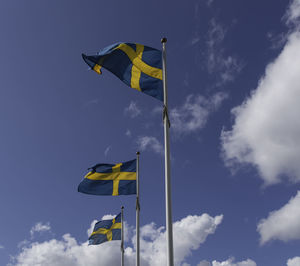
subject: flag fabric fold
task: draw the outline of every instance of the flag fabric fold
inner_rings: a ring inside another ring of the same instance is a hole
[[[138,90],[159,100],[163,101],[162,63],[162,51],[139,44],[133,43],[116,43],[105,48],[96,55],[89,55],[81,54],[84,60],[93,70],[99,74],[102,74],[101,69],[102,67],[110,71],[126,84],[130,87]]]
[[[121,232],[122,228],[121,213],[119,213],[115,218],[108,220],[103,220],[96,223],[94,227],[93,231],[90,237],[89,238],[89,245],[97,245],[108,241],[117,240],[121,240]]]
[[[99,195],[112,195],[112,196],[136,194],[136,159],[126,162],[114,164],[98,164],[90,168],[90,170],[79,185],[78,187],[78,191],[86,194]]]

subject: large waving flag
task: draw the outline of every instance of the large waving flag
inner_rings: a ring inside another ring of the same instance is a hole
[[[92,167],[90,172],[85,176],[84,180],[80,183],[78,187],[78,191],[83,193],[97,195],[113,195],[111,196],[136,194],[136,159],[126,162],[114,164],[98,164]]]
[[[163,101],[162,65],[162,51],[139,44],[131,43],[117,43],[103,49],[96,55],[91,55],[89,56],[82,54],[84,60],[93,70],[99,74],[101,74],[101,67],[105,68],[114,74],[127,85],[144,93]]]
[[[95,224],[94,229],[90,237],[89,238],[89,245],[97,245],[103,243],[107,241],[117,240],[121,240],[121,232],[122,228],[121,217],[121,213],[114,218],[110,220],[104,220],[100,221]]]

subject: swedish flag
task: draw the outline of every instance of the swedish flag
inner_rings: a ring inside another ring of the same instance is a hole
[[[89,245],[97,245],[103,243],[107,241],[117,240],[121,240],[121,232],[122,228],[121,217],[121,213],[114,218],[110,220],[104,220],[100,221],[95,224],[94,229],[90,237],[89,238]]]
[[[117,43],[103,49],[96,55],[89,56],[82,54],[84,61],[97,73],[101,74],[101,67],[105,68],[114,74],[127,85],[144,93],[163,101],[162,65],[162,51],[139,44],[131,43]]]
[[[92,167],[90,172],[85,176],[84,180],[80,183],[78,187],[78,191],[83,193],[97,195],[113,195],[111,196],[136,194],[136,159],[126,162],[114,164],[98,164]]]

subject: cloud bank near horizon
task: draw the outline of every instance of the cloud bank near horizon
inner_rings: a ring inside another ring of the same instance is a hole
[[[118,265],[120,262],[120,241],[113,241],[97,246],[88,246],[88,242],[80,243],[73,237],[69,234],[64,234],[61,239],[53,239],[39,243],[40,242],[30,242],[23,246],[18,255],[12,257],[11,266],[35,266],[39,265],[48,266],[58,266],[62,265],[69,266],[99,265],[99,261],[104,266]],[[173,223],[175,264],[180,265],[191,255],[193,250],[197,250],[210,234],[214,234],[218,226],[222,223],[223,215],[213,217],[205,213],[199,216],[195,215],[190,215]],[[166,235],[164,227],[157,227],[154,222],[141,227],[141,265],[161,266],[166,258]],[[133,235],[128,244],[132,244],[125,249],[125,261],[126,265],[135,265],[135,236],[132,227],[127,226],[127,230],[132,231],[126,235]],[[92,221],[91,227],[96,222]]]

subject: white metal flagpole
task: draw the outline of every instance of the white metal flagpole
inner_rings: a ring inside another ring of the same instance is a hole
[[[139,158],[140,152],[136,152],[137,158],[136,167],[136,266],[140,266],[140,231],[140,216],[139,218],[140,213],[140,209],[139,194]]]
[[[121,209],[121,266],[124,266],[124,221],[123,223],[124,219],[123,212],[124,206],[122,206]]]
[[[169,131],[170,123],[168,115],[168,102],[167,91],[166,68],[166,45],[167,39],[163,37],[161,41],[163,47],[162,58],[163,81],[164,97],[163,121],[164,125],[164,132],[165,154],[165,190],[166,212],[166,222],[167,244],[167,266],[174,266],[173,241],[172,217],[171,191],[170,170],[170,152],[169,135]]]

